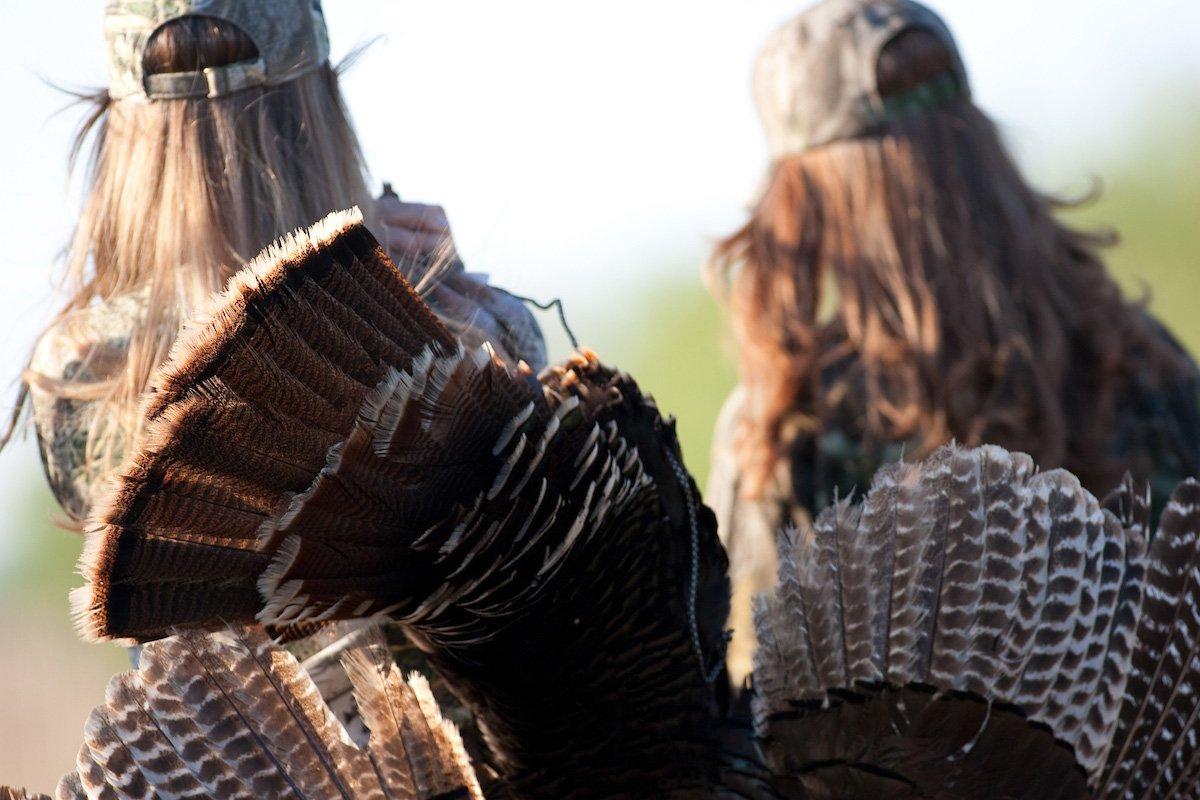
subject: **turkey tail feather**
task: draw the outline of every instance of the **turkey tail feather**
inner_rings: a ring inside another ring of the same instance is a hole
[[[343,657],[343,664],[353,686],[359,714],[370,733],[369,746],[376,769],[389,797],[427,796],[418,792],[449,797],[465,787],[473,798],[482,798],[482,792],[467,758],[458,730],[441,716],[426,679],[415,671],[405,682],[384,643],[379,641],[350,650]]]
[[[261,547],[261,529],[283,499],[305,491],[326,463],[330,449],[351,431],[363,402],[391,370],[408,369],[423,352],[450,353],[457,345],[395,268],[353,211],[334,214],[308,231],[294,234],[268,249],[237,276],[183,334],[155,378],[142,410],[146,425],[144,435],[107,498],[93,515],[80,568],[88,583],[72,597],[82,630],[89,637],[146,640],[165,635],[171,626],[219,620],[250,621],[261,607],[256,581],[270,563],[270,551]]]
[[[4,786],[0,786],[0,800],[50,800],[46,795],[36,794],[32,794],[23,789]]]

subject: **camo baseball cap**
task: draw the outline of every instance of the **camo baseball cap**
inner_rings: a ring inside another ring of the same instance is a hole
[[[104,27],[107,44],[110,97],[117,100],[128,98],[151,100],[222,96],[256,86],[275,86],[298,77],[323,65],[329,59],[329,41],[321,3],[317,0],[110,0],[106,9]],[[233,24],[253,41],[260,53],[257,59],[188,72],[148,75],[144,73],[144,51],[155,33],[165,24],[186,16],[213,17]]]
[[[948,27],[934,11],[912,0],[823,0],[784,24],[772,34],[759,57],[754,78],[754,95],[774,158],[778,158],[833,142],[871,134],[899,113],[945,101],[950,97],[969,97],[969,85],[966,70]],[[877,92],[876,69],[881,52],[897,35],[915,28],[937,36],[952,54],[953,70],[929,84],[886,102]]]

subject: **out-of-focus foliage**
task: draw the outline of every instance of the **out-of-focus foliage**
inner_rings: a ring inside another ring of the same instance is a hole
[[[1151,310],[1167,324],[1193,354],[1200,353],[1200,316],[1195,309],[1200,298],[1200,107],[1193,107],[1190,116],[1146,128],[1144,134],[1129,146],[1117,170],[1101,176],[1099,200],[1067,216],[1076,225],[1114,227],[1122,242],[1108,253],[1107,261],[1131,298],[1149,296]]]
[[[608,342],[601,356],[636,377],[642,390],[652,394],[664,413],[674,416],[687,465],[703,489],[707,480],[711,433],[721,405],[736,379],[727,327],[715,303],[701,285],[698,266],[691,271],[694,278],[663,279],[627,306],[623,322],[605,336]]]

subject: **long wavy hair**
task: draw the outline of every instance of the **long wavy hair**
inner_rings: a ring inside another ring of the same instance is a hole
[[[71,152],[72,165],[89,140],[93,141],[83,208],[65,256],[64,289],[70,298],[47,330],[52,334],[71,330],[70,320],[95,304],[133,295],[141,296],[146,315],[134,329],[122,364],[90,365],[101,379],[87,382],[26,371],[26,379],[63,398],[104,404],[86,442],[85,469],[97,477],[114,467],[135,430],[138,399],[193,309],[221,287],[232,273],[282,233],[310,224],[332,210],[358,205],[368,212],[372,208],[361,150],[339,90],[337,70],[327,65],[278,87],[250,89],[218,98],[113,101],[99,93]],[[259,56],[253,41],[235,26],[215,18],[191,16],[170,23],[157,32],[144,54],[147,75],[222,66]]]
[[[1066,466],[1095,492],[1113,487],[1126,466],[1110,457],[1111,420],[1120,395],[1135,371],[1152,384],[1181,366],[1177,354],[1156,336],[1141,308],[1124,300],[1097,253],[1116,237],[1077,231],[1055,219],[1055,212],[1071,204],[1037,193],[1023,180],[989,119],[962,92],[955,100],[902,117],[875,135],[834,143],[778,160],[747,224],[718,245],[709,267],[710,285],[729,304],[740,349],[741,379],[748,396],[736,444],[746,495],[761,498],[799,437],[814,436],[833,423],[869,442],[906,442],[923,454],[952,438],[969,445],[988,442],[1031,453],[1042,466]],[[948,74],[952,57],[935,35],[910,30],[887,45],[877,64],[878,87],[886,99]]]

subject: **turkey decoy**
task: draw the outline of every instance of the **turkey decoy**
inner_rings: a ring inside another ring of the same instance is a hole
[[[1200,484],[1179,487],[1146,553],[1147,500],[1128,485],[1101,505],[1064,471],[1038,473],[1028,458],[993,448],[945,448],[921,465],[901,464],[881,472],[863,503],[835,503],[810,530],[781,538],[779,586],[756,609],[760,649],[749,693],[731,699],[721,669],[729,590],[724,553],[682,461],[672,427],[633,381],[583,354],[540,374],[459,344],[424,306],[353,214],[343,213],[274,247],[249,266],[179,343],[143,407],[148,429],[90,526],[82,568],[88,583],[74,597],[82,628],[92,638],[146,641],[183,631],[265,623],[279,635],[357,617],[398,620],[476,717],[487,745],[490,797],[700,797],[1157,798],[1194,796],[1196,771]]]
[[[631,380],[582,355],[536,379],[525,365],[505,365],[485,346],[468,351],[435,319],[355,215],[337,215],[272,249],[238,275],[207,317],[182,338],[145,403],[146,435],[91,525],[82,564],[89,583],[75,598],[84,631],[92,637],[142,641],[166,635],[175,627],[258,620],[284,633],[343,618],[384,617],[400,621],[476,715],[499,772],[516,791],[552,796],[620,794],[636,786],[684,787],[706,783],[714,767],[714,722],[721,716],[721,646],[728,593],[724,554],[681,458],[673,429]],[[582,788],[559,785],[573,773],[589,775]]]

